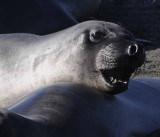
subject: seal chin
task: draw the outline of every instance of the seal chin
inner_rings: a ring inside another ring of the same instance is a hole
[[[109,91],[106,93],[112,95],[113,95],[123,92],[128,89],[128,85],[129,81],[124,82],[126,83],[121,82],[117,82],[116,84],[109,85],[111,84],[106,83],[107,87],[108,85]]]
[[[106,83],[105,83],[109,90],[106,91],[108,91],[107,94],[109,94],[114,95],[122,92],[128,89],[128,85],[129,81],[130,78],[132,73],[133,73],[133,70],[126,68],[128,69],[124,68],[113,68],[115,69],[110,70],[112,69],[109,70],[105,69],[100,69],[100,71]]]

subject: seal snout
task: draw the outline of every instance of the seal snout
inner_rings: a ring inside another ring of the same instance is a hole
[[[110,45],[105,47],[105,50],[100,50],[104,52],[100,52],[98,57],[97,60],[98,67],[101,73],[102,78],[105,80],[105,83],[108,88],[107,90],[107,94],[109,94],[114,95],[122,92],[128,89],[129,80],[133,72],[144,63],[145,57],[145,53],[144,46],[134,41],[128,41],[127,39],[127,44],[125,40],[123,41],[126,43],[119,43],[121,44],[114,43]],[[112,54],[109,53],[111,52]]]

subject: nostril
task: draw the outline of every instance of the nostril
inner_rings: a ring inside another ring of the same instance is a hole
[[[128,55],[130,56],[134,56],[138,51],[138,45],[136,44],[132,44],[134,45],[130,45],[128,48]]]

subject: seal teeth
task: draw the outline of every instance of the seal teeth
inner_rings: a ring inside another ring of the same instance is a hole
[[[116,78],[112,77],[110,77],[110,81],[113,83],[117,83],[118,81]]]
[[[113,83],[117,83],[117,79],[115,79],[114,78]]]
[[[115,84],[119,82],[123,82],[121,83],[127,84],[127,81],[123,81],[119,79],[112,77],[110,77],[110,81],[114,84]]]
[[[113,82],[114,80],[114,78],[112,77],[110,77],[110,81]]]

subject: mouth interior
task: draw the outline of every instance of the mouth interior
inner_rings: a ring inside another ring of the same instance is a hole
[[[128,86],[129,79],[133,71],[130,70],[132,69],[126,68],[116,68],[109,70],[105,69],[101,69],[100,71],[102,75],[106,82],[107,86],[112,87],[110,88],[119,87],[127,88]]]

